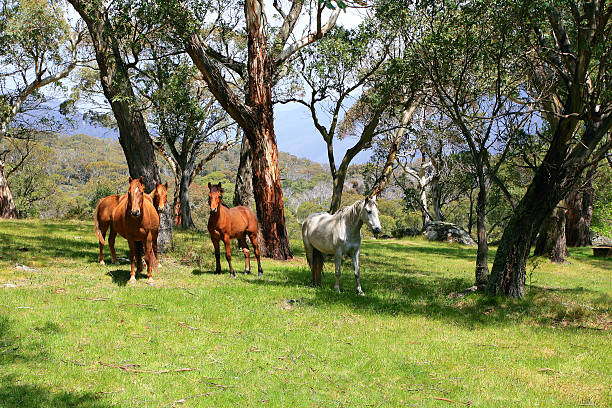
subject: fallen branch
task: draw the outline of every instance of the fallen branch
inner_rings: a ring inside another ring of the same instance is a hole
[[[233,385],[227,385],[219,384],[212,382],[203,382],[206,384],[220,388],[224,389],[236,387]]]
[[[133,303],[123,303],[119,304],[120,307],[127,306],[135,306],[142,307],[148,309],[154,310],[158,310],[158,307],[154,305],[147,304]]]
[[[204,396],[210,396],[210,393],[201,393],[203,394],[198,394],[180,399],[173,402],[172,402],[170,406],[173,407],[177,404],[182,404],[186,402],[188,400]]]
[[[438,400],[453,403],[458,403],[469,406],[470,404],[471,406],[471,401],[467,402],[455,401],[447,398],[435,397],[431,397],[435,400]]]
[[[109,298],[105,298],[87,297],[77,297],[78,300],[82,300],[97,301],[107,301],[111,299]]]
[[[156,371],[158,370],[143,370],[131,368],[129,365],[117,365],[103,362],[99,360],[99,364],[105,366],[114,368],[118,368],[122,370],[127,372],[142,373],[161,374],[175,372],[194,371],[198,369],[192,368],[184,368]]]
[[[188,325],[183,322],[180,322],[179,320],[178,325],[184,327],[185,327],[191,330],[199,330],[199,328],[193,327]]]

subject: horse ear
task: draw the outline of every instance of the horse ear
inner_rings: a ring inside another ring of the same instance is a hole
[[[165,182],[164,185],[167,190],[168,187],[168,182]]]
[[[375,202],[377,199],[377,198],[376,194],[372,196],[371,199],[371,200]]]
[[[209,190],[212,190],[212,186],[210,182],[208,182],[208,186]]]
[[[221,193],[225,192],[224,191],[222,187],[222,183],[220,181],[218,184],[218,188]]]
[[[143,177],[144,176],[140,176],[139,178],[139,182],[144,184]]]
[[[130,175],[129,177],[129,182],[130,184],[133,180],[133,179]]]

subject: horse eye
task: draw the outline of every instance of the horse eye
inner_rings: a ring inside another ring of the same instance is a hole
[[[367,210],[367,213],[370,214],[373,212],[371,210]]]

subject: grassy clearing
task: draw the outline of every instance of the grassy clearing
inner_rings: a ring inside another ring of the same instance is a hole
[[[469,404],[480,407],[544,407],[611,406],[612,358],[610,353],[612,312],[612,261],[591,258],[588,249],[572,250],[571,264],[555,265],[535,260],[526,298],[520,301],[493,299],[479,295],[457,298],[449,295],[471,285],[475,249],[415,240],[366,241],[362,248],[362,283],[366,297],[356,296],[350,261],[343,267],[342,294],[333,292],[334,275],[329,264],[324,271],[322,290],[309,287],[310,277],[299,242],[294,242],[295,259],[289,262],[263,261],[264,277],[213,275],[214,259],[210,242],[205,234],[177,232],[175,253],[163,259],[154,288],[146,285],[144,275],[135,287],[128,286],[129,264],[98,266],[96,241],[89,222],[47,222],[24,220],[0,223],[0,407],[80,407],[193,406],[348,407],[389,406],[448,407]],[[235,249],[233,262],[237,272],[243,268],[243,255]],[[127,253],[126,241],[117,239],[119,257]]]

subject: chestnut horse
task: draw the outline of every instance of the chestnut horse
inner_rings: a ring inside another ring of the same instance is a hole
[[[137,247],[137,241],[142,242],[144,249],[145,260],[147,264],[148,283],[152,285],[152,268],[157,272],[157,258],[154,244],[157,240],[159,225],[159,216],[151,200],[145,198],[143,178],[133,179],[129,178],[130,183],[127,196],[122,197],[112,213],[112,230],[124,237],[128,241],[130,252],[131,269],[129,283],[135,283],[135,265],[137,261],[140,266],[141,260],[141,254]]]
[[[104,266],[103,249],[105,241],[106,232],[111,225],[112,219],[112,213],[114,209],[118,204],[122,197],[128,196],[126,194],[122,195],[110,195],[99,200],[94,212],[94,231],[99,241],[99,263]],[[165,207],[167,200],[167,192],[168,182],[164,184],[158,183],[152,192],[145,195],[145,198],[151,200],[158,213]],[[117,260],[114,246],[116,233],[111,227],[109,234],[108,242],[112,259],[112,263],[117,264]],[[155,243],[155,253],[157,258],[157,243]]]
[[[223,190],[220,183],[217,185],[212,185],[208,182],[209,194],[210,215],[208,223],[208,229],[215,251],[216,268],[215,273],[221,273],[220,256],[220,248],[219,241],[223,240],[225,248],[226,257],[231,275],[235,276],[231,261],[231,252],[230,239],[238,239],[239,244],[245,256],[245,273],[250,274],[250,251],[246,239],[248,235],[254,248],[255,256],[257,260],[259,278],[264,274],[261,265],[257,237],[258,225],[256,216],[250,208],[243,206],[239,206],[231,208],[222,203],[222,196]]]

